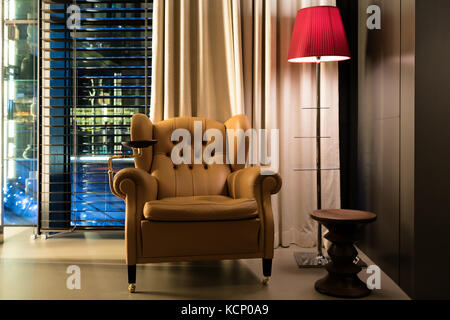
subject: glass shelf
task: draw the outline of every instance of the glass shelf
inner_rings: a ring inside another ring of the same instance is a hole
[[[1,38],[2,44],[2,84],[1,101],[2,115],[1,124],[3,135],[1,154],[2,167],[1,182],[3,193],[2,206],[2,220],[5,225],[34,225],[37,221],[37,117],[37,97],[38,91],[37,70],[38,60],[37,43],[38,39],[37,0],[6,0],[1,3],[3,15],[2,26],[3,33]]]

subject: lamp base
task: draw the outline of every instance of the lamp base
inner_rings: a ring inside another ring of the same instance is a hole
[[[295,252],[294,255],[297,264],[299,268],[320,268],[325,267],[330,260],[328,257],[321,256],[317,253],[307,252]],[[354,263],[358,266],[364,269],[368,267],[367,263],[358,257]]]
[[[329,261],[329,259],[316,253],[302,252],[295,252],[294,255],[296,261],[299,268],[321,268],[325,266]]]

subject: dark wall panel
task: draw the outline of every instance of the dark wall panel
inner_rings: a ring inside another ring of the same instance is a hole
[[[414,123],[415,115],[415,56],[415,0],[402,0],[401,5],[402,14],[401,21],[402,25],[401,30],[401,90],[400,145],[400,212],[399,247],[399,283],[403,290],[407,292],[410,296],[414,297],[414,163],[415,143],[414,145],[415,129]]]
[[[448,234],[450,226],[450,194],[449,190],[450,174],[450,21],[450,0],[416,0],[416,80],[415,163],[415,229],[416,251],[415,289],[417,298],[450,298],[450,238]]]
[[[399,281],[399,219],[400,159],[400,116],[401,20],[401,0],[382,1],[368,0],[359,0],[359,26],[358,87],[359,91],[358,108],[358,181],[359,196],[358,208],[374,212],[378,215],[377,221],[368,228],[365,233],[366,237],[360,246],[393,280]],[[382,30],[370,30],[366,27],[368,6],[373,4],[380,5],[382,12]]]

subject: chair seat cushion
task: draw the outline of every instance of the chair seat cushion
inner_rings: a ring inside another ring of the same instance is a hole
[[[187,197],[165,198],[160,200],[150,201],[145,204],[143,212],[146,219],[151,221],[178,222],[209,221],[219,221],[242,220],[256,218],[258,214],[256,201],[252,199],[235,199],[224,196],[195,196],[193,197]]]

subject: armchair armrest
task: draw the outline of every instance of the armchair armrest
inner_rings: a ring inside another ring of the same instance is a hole
[[[268,169],[259,167],[250,167],[252,168],[242,169],[234,172],[228,176],[227,180],[230,197],[236,198],[244,198],[255,199],[258,205],[262,228],[261,233],[262,248],[265,259],[272,259],[274,254],[274,221],[271,200],[271,195],[279,192],[282,185],[282,181],[281,177],[277,172],[272,175],[263,175],[260,173],[269,173]]]
[[[156,178],[149,173],[141,169],[133,168],[121,169],[116,175],[115,175],[112,186],[114,194],[118,196],[123,199],[132,192],[140,193],[138,198],[143,202],[147,202],[149,201],[156,200],[158,191],[158,186]],[[130,188],[128,183],[122,183],[128,180],[132,182],[136,188]]]
[[[265,169],[257,166],[254,167],[243,169],[234,172],[228,176],[227,180],[230,196],[234,198],[241,198],[258,199],[267,195],[279,193],[282,185],[282,181],[281,177],[277,172],[272,175],[262,175],[261,171]]]
[[[109,158],[108,163],[108,173],[110,189],[115,196],[122,198],[124,198],[123,195],[117,192],[113,182],[114,178],[113,160],[116,159],[137,158],[141,157],[143,153],[142,150],[143,148],[147,148],[156,144],[158,142],[155,140],[141,140],[137,141],[122,142],[122,145],[126,147],[132,148],[138,151],[132,155],[125,155],[127,154],[113,156]]]
[[[140,222],[143,216],[143,208],[146,202],[156,200],[158,191],[158,186],[157,179],[143,169],[131,168],[127,168],[119,171],[114,178],[111,188],[113,193],[117,196],[125,200],[126,209],[125,222],[126,260],[128,265],[136,265],[138,253],[141,250],[140,245]]]

